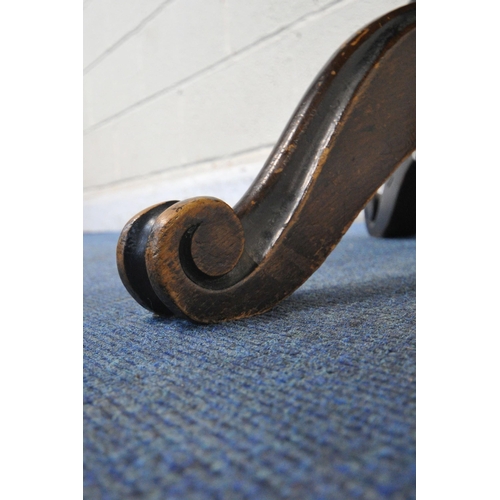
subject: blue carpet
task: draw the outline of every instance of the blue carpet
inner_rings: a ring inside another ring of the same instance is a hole
[[[160,319],[138,306],[120,282],[115,265],[116,234],[88,234],[84,236],[84,498],[89,499],[355,499],[415,499],[415,239],[382,240],[369,237],[363,224],[355,224],[323,265],[299,290],[269,313],[254,318],[219,325],[201,326],[182,319]]]

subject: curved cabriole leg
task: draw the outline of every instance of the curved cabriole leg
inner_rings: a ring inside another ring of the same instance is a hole
[[[415,149],[415,3],[387,14],[360,31],[339,50],[325,66],[307,92],[256,180],[233,209],[222,201],[212,198],[197,198],[151,207],[131,220],[122,232],[117,251],[120,276],[132,296],[143,306],[157,313],[185,316],[197,322],[210,323],[246,317],[267,311],[298,288],[323,262],[379,187]]]

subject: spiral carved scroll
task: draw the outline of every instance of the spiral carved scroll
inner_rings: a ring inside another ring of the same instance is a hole
[[[415,3],[386,14],[360,31],[340,49],[324,67],[303,98],[258,177],[233,209],[221,200],[207,197],[155,205],[132,218],[122,232],[117,249],[118,269],[124,285],[141,305],[158,314],[186,316],[196,322],[211,323],[247,317],[267,311],[298,288],[323,262],[363,208],[387,179],[415,149]]]

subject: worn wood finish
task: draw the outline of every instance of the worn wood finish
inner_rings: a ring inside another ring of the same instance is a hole
[[[243,318],[267,311],[298,288],[323,262],[340,240],[358,214],[392,173],[415,149],[415,3],[386,14],[360,31],[340,49],[324,67],[303,98],[261,172],[234,209],[214,198],[196,198],[152,207],[132,219],[123,230],[117,249],[119,273],[127,289],[140,304],[157,313],[185,316],[197,322],[208,323]]]

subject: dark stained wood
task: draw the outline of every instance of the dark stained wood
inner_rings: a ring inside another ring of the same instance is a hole
[[[195,198],[175,203],[155,206],[134,217],[124,228],[117,249],[118,268],[123,282],[132,295],[140,304],[157,313],[185,316],[197,322],[210,323],[247,317],[267,311],[298,288],[324,261],[340,240],[359,213],[393,172],[415,149],[415,3],[383,16],[360,31],[343,46],[324,67],[303,98],[258,177],[233,209],[222,201],[212,198]]]
[[[412,155],[400,165],[384,185],[382,192],[375,195],[365,208],[365,223],[369,234],[376,237],[391,238],[411,237],[416,235],[416,161]]]

